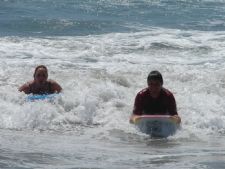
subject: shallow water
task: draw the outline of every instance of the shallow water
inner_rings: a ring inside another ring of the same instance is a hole
[[[8,1],[0,1],[0,132],[0,168],[122,168],[196,168],[222,169],[225,165],[225,106],[224,102],[225,88],[225,62],[224,1],[95,1],[53,1],[49,0],[41,1]],[[182,128],[177,134],[166,139],[152,139],[136,130],[128,121],[136,93],[146,86],[146,77],[149,72],[155,69],[159,70],[164,76],[164,86],[172,91],[176,98],[179,113],[182,119]],[[53,79],[60,83],[64,90],[60,97],[52,103],[43,101],[37,102],[25,102],[25,94],[17,92],[17,88],[25,82],[32,79],[33,71],[37,64],[45,64],[49,70],[49,78]]]
[[[87,133],[79,134],[75,132],[66,132],[42,133],[31,131],[9,131],[7,130],[1,131],[1,168],[166,168],[170,167],[177,168],[223,168],[225,163],[224,160],[225,150],[220,148],[224,146],[224,142],[220,142],[225,137],[208,137],[203,139],[199,139],[194,137],[190,138],[173,138],[157,140],[153,140],[146,137],[135,134],[128,133],[118,130],[108,132],[107,136],[100,134],[93,135],[93,130],[96,132],[97,128],[96,128],[91,131],[92,135],[87,135],[90,131],[90,129]]]

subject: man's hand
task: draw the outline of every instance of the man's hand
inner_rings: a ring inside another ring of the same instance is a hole
[[[173,115],[171,118],[177,121],[177,123],[181,123],[181,118],[177,115]]]

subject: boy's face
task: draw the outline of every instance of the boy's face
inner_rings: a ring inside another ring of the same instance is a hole
[[[162,87],[162,85],[160,81],[156,80],[150,80],[148,83],[148,87],[153,98],[154,97],[158,97],[161,91]]]
[[[42,68],[39,68],[36,72],[35,77],[34,75],[34,79],[37,83],[42,84],[46,82],[48,77],[48,75],[46,69]]]

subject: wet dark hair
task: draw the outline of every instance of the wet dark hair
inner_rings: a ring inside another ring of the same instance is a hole
[[[33,77],[35,77],[36,73],[39,68],[42,68],[46,70],[48,76],[48,71],[47,67],[43,65],[40,65],[36,67],[34,72]]]
[[[151,71],[148,76],[147,79],[148,84],[150,81],[151,80],[155,80],[159,81],[163,86],[163,80],[162,75],[159,71],[155,70],[153,71]]]

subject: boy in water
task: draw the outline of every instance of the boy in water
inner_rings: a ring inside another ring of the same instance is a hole
[[[135,100],[133,112],[133,115],[170,115],[178,118],[180,122],[180,117],[178,116],[175,98],[174,97],[172,93],[167,89],[163,88],[163,79],[161,73],[157,71],[153,71],[151,72],[150,72],[147,79],[148,87],[139,92],[136,97]]]
[[[19,91],[22,92],[22,91],[26,93],[27,94],[50,94],[57,93],[61,92],[62,89],[60,85],[56,82],[48,79],[48,72],[47,67],[43,65],[40,65],[35,68],[35,69],[33,77],[34,77],[34,80],[31,81],[26,83],[19,88]]]

